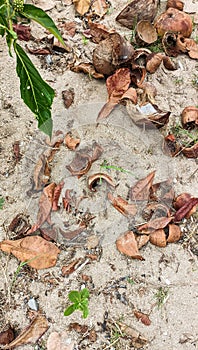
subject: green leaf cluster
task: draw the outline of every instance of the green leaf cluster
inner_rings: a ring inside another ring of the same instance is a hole
[[[17,58],[17,63],[16,68],[17,74],[20,80],[20,87],[21,97],[25,103],[34,114],[38,122],[38,128],[51,137],[53,124],[52,125],[51,112],[51,108],[55,94],[54,90],[45,82],[21,46],[17,42],[17,35],[13,29],[13,23],[20,17],[27,18],[28,20],[32,20],[38,23],[50,32],[65,46],[64,41],[59,31],[51,18],[41,9],[33,5],[27,4],[17,7],[8,0],[0,0],[0,35],[2,36],[6,35],[6,40],[10,56],[12,56],[12,46]]]
[[[4,201],[5,201],[4,198],[0,196],[0,209],[3,209]]]
[[[87,288],[85,288],[80,291],[71,291],[68,295],[69,300],[74,303],[67,307],[67,308],[64,312],[64,316],[68,316],[72,314],[74,311],[79,310],[82,312],[82,317],[86,319],[89,313],[88,304],[89,296],[89,292]]]

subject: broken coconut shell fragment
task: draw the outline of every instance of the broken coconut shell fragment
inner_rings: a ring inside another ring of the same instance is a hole
[[[189,200],[190,200],[192,196],[188,193],[183,193],[179,195],[175,198],[175,199],[173,203],[174,208],[177,210],[181,208],[185,203],[189,202]]]
[[[158,0],[133,0],[122,10],[116,18],[116,22],[117,21],[124,26],[130,29],[134,28],[134,27],[138,21],[143,20],[147,20],[152,22],[156,15],[157,11]]]
[[[108,184],[113,187],[115,187],[115,183],[114,185],[112,178],[108,175],[103,173],[98,173],[94,174],[90,176],[89,175],[88,182],[88,186],[91,191],[96,191],[95,186],[96,188],[97,183],[99,183],[103,181],[103,180]]]
[[[142,20],[138,22],[136,28],[136,42],[139,44],[144,43],[149,44],[154,43],[157,39],[158,37],[157,32],[155,28],[150,21],[146,20]]]
[[[122,253],[135,259],[144,260],[145,260],[140,254],[138,249],[138,245],[134,234],[132,231],[127,231],[118,238],[116,242],[116,246],[118,250]]]
[[[159,109],[157,105],[154,105],[150,103],[147,103],[138,108],[138,109],[141,115],[142,113],[142,118],[140,117],[137,119],[133,119],[136,125],[139,126],[144,126],[148,128],[152,128],[155,126],[159,129],[168,123],[169,117],[171,113],[170,111],[163,111]]]
[[[172,134],[168,134],[164,139],[163,145],[162,148],[164,153],[169,156],[173,157],[180,153],[181,149],[181,146],[177,141],[174,135]]]
[[[149,239],[152,244],[160,247],[166,247],[166,235],[164,230],[163,229],[159,229],[157,230],[153,231],[155,232],[150,233]]]
[[[198,108],[194,106],[188,106],[183,109],[181,116],[181,120],[182,124],[185,129],[191,129],[195,127],[198,127]]]
[[[152,53],[148,55],[146,61],[146,69],[148,72],[152,74],[156,72],[160,65],[163,60],[164,56],[164,54],[162,53]]]
[[[126,41],[122,36],[117,33],[109,34],[107,38],[99,43],[93,52],[93,64],[97,72],[106,75],[110,75],[114,73],[117,68],[131,59],[134,52],[133,46]]]
[[[154,25],[157,31],[159,36],[162,36],[167,32],[179,33],[185,37],[190,37],[193,27],[192,20],[190,16],[184,12],[179,10],[175,8],[168,8],[167,11],[158,16],[155,20]]]
[[[182,149],[182,153],[188,158],[198,158],[198,142],[196,143],[192,146],[190,147],[186,147]]]
[[[182,233],[180,227],[177,225],[173,224],[169,224],[168,227],[168,234],[167,243],[172,243],[176,242],[182,237]]]
[[[184,5],[183,1],[179,0],[168,0],[167,2],[166,9],[171,8],[169,7],[174,8],[175,8],[181,11],[183,11]]]

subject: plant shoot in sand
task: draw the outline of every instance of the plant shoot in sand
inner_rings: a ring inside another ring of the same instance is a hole
[[[80,291],[71,291],[68,295],[69,300],[73,303],[64,311],[64,316],[68,316],[72,314],[75,310],[79,310],[82,311],[82,317],[86,319],[89,313],[88,305],[89,293],[89,292],[87,288],[85,288]]]
[[[35,67],[23,49],[18,43],[18,37],[14,29],[14,25],[22,19],[33,20],[38,23],[50,32],[65,46],[65,44],[59,32],[52,19],[41,9],[29,4],[24,4],[24,0],[0,0],[0,35],[6,39],[10,57],[12,57],[13,49],[16,56],[16,71],[20,81],[20,87],[21,97],[25,103],[34,114],[38,122],[38,128],[51,137],[52,131],[51,106],[55,94],[53,89],[44,81]]]

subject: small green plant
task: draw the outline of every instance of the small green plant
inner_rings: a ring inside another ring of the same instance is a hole
[[[192,80],[192,85],[196,88],[198,88],[198,75],[195,75],[194,73],[194,78]]]
[[[24,4],[24,0],[0,0],[0,35],[6,39],[9,55],[12,57],[13,50],[16,56],[16,68],[17,74],[20,80],[20,87],[21,97],[25,103],[34,114],[38,122],[38,128],[51,137],[52,131],[51,106],[56,92],[44,81],[24,50],[18,43],[18,38],[13,25],[19,22],[23,19],[32,20],[38,23],[50,32],[65,46],[65,44],[60,33],[51,18],[41,9],[31,4]]]
[[[5,201],[3,197],[0,197],[0,209],[2,210],[3,209],[4,201]]]
[[[135,283],[135,281],[129,277],[126,279],[127,281],[130,285],[134,285]]]
[[[88,304],[89,296],[89,292],[87,288],[85,288],[80,291],[71,291],[68,295],[69,300],[74,303],[67,307],[67,308],[64,312],[64,316],[68,316],[72,314],[74,311],[79,310],[82,312],[82,317],[86,319],[89,313]]]
[[[148,46],[147,48],[154,53],[162,52],[163,51],[163,47],[162,43],[160,39],[159,39],[153,43],[149,45]]]
[[[184,81],[184,79],[182,78],[176,78],[175,80],[175,84],[178,85],[182,84]]]
[[[168,295],[169,289],[167,288],[160,287],[157,292],[154,296],[157,300],[157,303],[158,309],[164,305],[168,297]]]
[[[88,38],[86,38],[83,34],[82,37],[82,41],[83,45],[87,45],[88,41],[89,41]]]
[[[127,173],[134,175],[135,174],[133,174],[129,171],[121,167],[113,165],[109,165],[107,161],[108,160],[104,160],[102,164],[100,165],[100,169],[111,169],[116,170],[120,172]]]
[[[191,144],[191,143],[194,144],[198,142],[198,135],[196,131],[197,130],[191,132],[183,128],[180,124],[177,124],[171,129],[173,134],[177,137],[181,138],[181,141],[183,146],[187,146]]]
[[[30,262],[37,258],[38,257],[35,257],[33,258],[20,263],[16,270],[12,279],[10,287],[10,291],[12,290],[16,282],[18,276],[22,268]]]

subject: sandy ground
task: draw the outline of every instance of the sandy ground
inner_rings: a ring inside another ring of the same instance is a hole
[[[50,269],[36,271],[26,266],[22,268],[11,291],[10,287],[19,263],[17,259],[0,252],[0,325],[2,329],[9,322],[18,334],[29,322],[29,313],[28,300],[33,296],[38,302],[40,311],[44,313],[49,323],[49,329],[41,339],[36,347],[32,345],[22,346],[18,349],[46,349],[46,343],[50,333],[67,331],[67,338],[75,341],[75,349],[133,349],[129,339],[121,336],[118,342],[112,325],[106,330],[101,327],[106,314],[113,325],[120,320],[139,331],[149,341],[143,348],[150,350],[193,350],[198,348],[198,323],[197,288],[198,284],[197,245],[197,228],[198,220],[196,215],[182,224],[184,238],[176,244],[171,244],[164,248],[158,248],[149,244],[141,250],[146,261],[132,260],[117,251],[115,244],[116,238],[129,229],[133,223],[116,211],[106,199],[108,188],[101,186],[100,190],[90,195],[80,203],[79,212],[81,216],[90,213],[96,217],[89,224],[88,229],[71,242],[66,241],[59,235],[57,244],[61,250],[56,266]],[[52,56],[53,64],[48,66],[43,58],[30,56],[42,75],[56,91],[53,109],[54,130],[70,131],[75,130],[81,138],[80,148],[92,145],[95,140],[103,147],[103,154],[93,165],[88,175],[98,172],[103,161],[108,160],[113,164],[128,170],[130,174],[109,169],[108,173],[118,185],[115,191],[117,195],[126,196],[129,186],[156,169],[156,181],[173,179],[175,193],[188,192],[198,197],[197,172],[197,161],[180,156],[172,159],[164,155],[161,148],[162,134],[157,130],[146,131],[137,128],[123,106],[113,112],[107,120],[97,126],[96,121],[98,112],[106,100],[107,95],[104,81],[94,80],[83,74],[78,74],[66,69],[67,54]],[[13,237],[7,228],[16,214],[23,213],[32,225],[36,219],[40,194],[31,192],[34,168],[40,154],[46,149],[45,138],[37,128],[32,115],[20,99],[18,79],[14,71],[15,67],[15,60],[9,57],[4,43],[1,38],[0,45],[1,56],[0,65],[1,84],[0,89],[1,130],[0,141],[0,194],[6,199],[0,218],[0,240]],[[153,82],[157,89],[156,103],[162,109],[171,111],[170,124],[178,120],[181,112],[187,105],[197,105],[197,89],[192,82],[198,74],[198,62],[185,56],[179,56],[180,68],[172,73],[161,66],[156,73],[148,76],[148,80]],[[65,184],[64,189],[73,188],[78,198],[86,189],[86,176],[78,180],[70,175],[65,166],[74,158],[71,151],[61,148],[53,162],[52,181],[58,182],[64,180]],[[78,290],[84,286],[90,290],[89,317],[83,321],[79,312],[65,318],[63,314],[68,302],[67,295],[70,290]],[[72,6],[66,6],[60,1],[55,1],[56,6],[49,12],[55,21],[61,18],[72,20],[74,14]],[[112,13],[104,18],[103,23],[129,35],[129,31],[115,23],[114,18],[128,1],[121,3],[115,0],[111,2],[113,7]],[[68,329],[70,322],[78,322],[96,331],[97,338],[92,341],[87,337]],[[83,265],[67,277],[62,277],[61,268],[80,256]],[[61,92],[67,88],[73,88],[75,93],[74,103],[69,110],[64,109]],[[82,57],[90,57],[91,43],[83,46],[80,33],[72,45],[82,53]],[[149,315],[152,325],[146,326],[136,319],[134,315],[135,308]],[[54,216],[57,227],[61,228],[64,221],[75,219],[62,211]],[[13,143],[19,140],[22,159],[16,165],[13,155]],[[159,307],[156,295],[160,288],[166,295],[163,305]],[[86,253],[97,254],[97,261],[86,259]],[[36,27],[32,28],[38,36],[43,32]],[[97,241],[92,248],[89,243],[91,238]],[[83,275],[89,276],[85,283]],[[195,35],[197,35],[197,24],[195,24]]]

